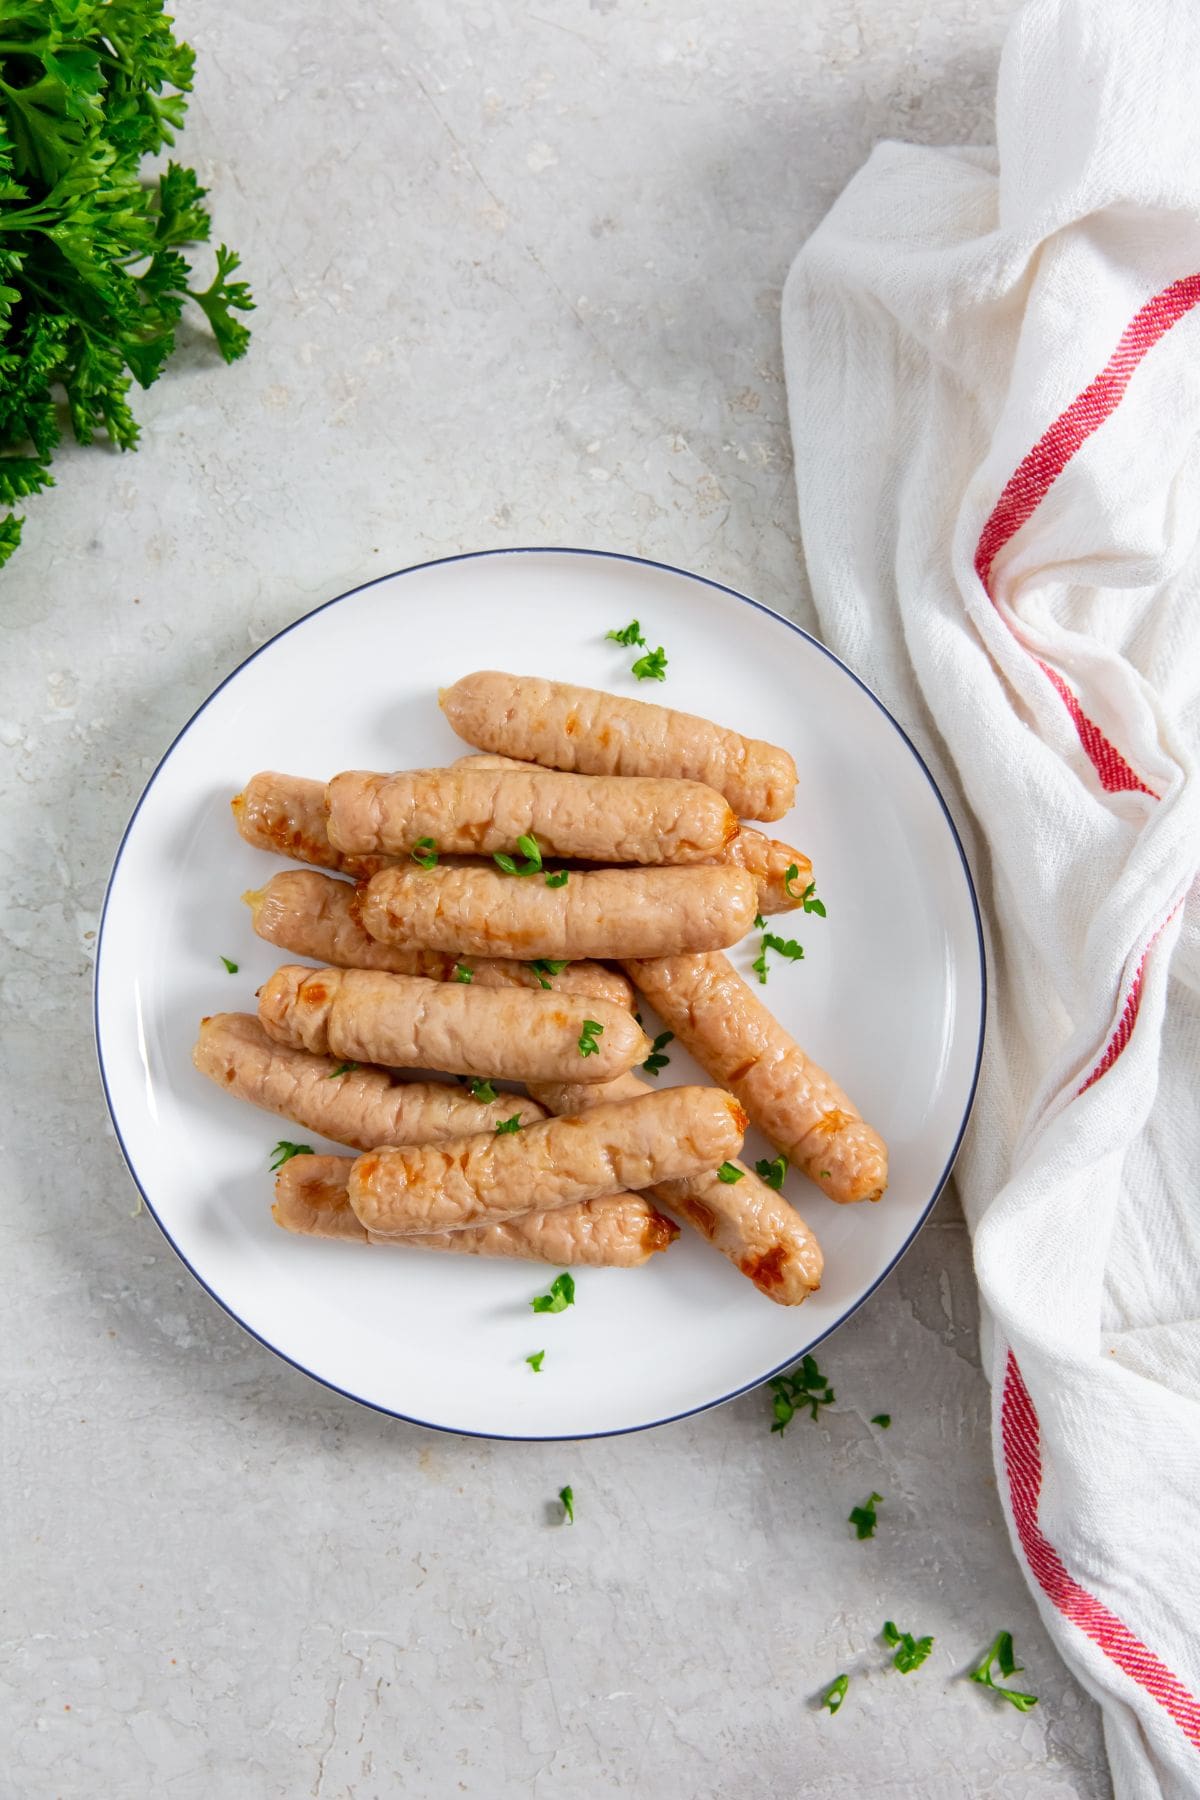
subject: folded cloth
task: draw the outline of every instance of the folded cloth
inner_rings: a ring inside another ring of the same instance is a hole
[[[922,747],[963,830],[988,922],[992,1007],[977,1107],[956,1175],[975,1245],[994,1402],[996,1464],[1015,1549],[1062,1657],[1101,1703],[1116,1790],[1128,1796],[1200,1795],[1200,889],[1200,554],[1200,9],[1188,0],[1033,0],[1018,14],[1000,64],[996,150],[881,144],[800,253],[784,291],[783,331],[804,550],[824,638],[878,689]]]

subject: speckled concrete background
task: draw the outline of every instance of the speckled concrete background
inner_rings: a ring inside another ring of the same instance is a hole
[[[2,1496],[8,1555],[0,1694],[6,1749],[0,1792],[25,1800],[439,1799],[629,1795],[686,1800],[851,1796],[1062,1800],[1108,1794],[1097,1714],[1052,1653],[1011,1557],[993,1481],[968,1244],[952,1198],[868,1308],[823,1349],[839,1407],[773,1438],[764,1395],[640,1438],[575,1446],[492,1445],[436,1437],[356,1410],[270,1358],[209,1303],[135,1207],[94,1080],[89,1011],[92,948],[104,881],[121,826],[165,743],[216,681],[278,626],[365,576],[458,549],[538,541],[621,547],[700,568],[807,620],[777,339],[779,291],[793,251],[880,135],[963,142],[986,137],[1004,0],[750,0],[736,8],[685,0],[545,0],[531,6],[284,2],[273,9],[179,7],[202,58],[185,149],[213,187],[220,234],[242,249],[260,302],[251,357],[226,372],[198,333],[141,406],[145,448],[135,457],[64,453],[58,489],[31,507],[25,547],[3,577],[0,723],[5,807],[6,1387]],[[999,1627],[1011,1627],[1040,1707],[1022,1717],[959,1678]],[[889,1673],[875,1636],[885,1616],[938,1639],[919,1675]],[[872,1487],[888,1496],[878,1539],[854,1543],[844,1518]],[[815,1710],[814,1695],[842,1668],[855,1680],[836,1720]],[[548,1503],[566,1480],[576,1489],[579,1524],[560,1528]]]

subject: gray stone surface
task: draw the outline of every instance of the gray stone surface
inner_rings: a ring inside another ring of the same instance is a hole
[[[620,547],[696,567],[806,618],[777,339],[778,295],[792,252],[880,135],[963,142],[987,136],[1002,0],[750,0],[735,9],[680,0],[378,5],[287,0],[277,8],[178,8],[201,53],[199,87],[183,149],[213,187],[220,234],[242,249],[260,303],[252,355],[227,372],[198,333],[140,407],[145,445],[137,457],[63,451],[57,489],[30,507],[26,546],[1,580],[0,722],[5,814],[5,1428],[0,1455],[8,1563],[0,1673],[4,1793],[25,1800],[214,1800],[646,1795],[656,1800],[815,1796],[1105,1796],[1098,1715],[1052,1652],[1010,1553],[993,1480],[969,1247],[951,1198],[874,1301],[822,1350],[839,1407],[773,1438],[764,1395],[646,1436],[573,1446],[494,1445],[438,1437],[362,1412],[273,1360],[209,1303],[134,1204],[93,1077],[88,993],[98,909],[118,832],[163,746],[219,677],[284,622],[366,576],[461,548],[541,541]],[[1024,1718],[959,1678],[999,1627],[1012,1627],[1040,1708]],[[938,1638],[924,1671],[888,1672],[875,1636],[885,1616]],[[853,1542],[845,1515],[873,1487],[887,1496],[877,1540]],[[813,1696],[841,1669],[855,1678],[838,1718],[817,1712]],[[561,1528],[550,1502],[565,1480],[576,1489],[578,1525]]]

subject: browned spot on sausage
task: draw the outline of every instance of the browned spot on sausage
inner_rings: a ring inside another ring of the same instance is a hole
[[[738,1101],[731,1096],[726,1096],[728,1106],[732,1117],[738,1130],[743,1132],[747,1129],[749,1122],[748,1115]]]
[[[320,983],[305,983],[300,989],[298,997],[304,1004],[315,1005],[324,1003],[328,997],[327,989]]]
[[[684,1215],[705,1238],[711,1240],[715,1234],[717,1221],[715,1213],[703,1202],[691,1198],[677,1202],[678,1208]]]
[[[650,1254],[665,1250],[679,1234],[678,1227],[671,1221],[654,1211],[644,1226],[642,1237],[642,1246]]]
[[[211,1015],[204,1015],[201,1020],[201,1028],[210,1022]]]
[[[356,1172],[360,1182],[369,1183],[374,1179],[379,1169],[380,1157],[373,1153],[360,1158],[356,1166]]]
[[[787,1248],[781,1244],[776,1244],[760,1255],[743,1258],[737,1266],[761,1291],[769,1292],[783,1284],[789,1259]]]
[[[742,1079],[755,1067],[756,1057],[736,1066],[729,1074],[728,1079],[732,1083]]]
[[[564,1011],[556,1009],[550,1016],[551,1022],[556,1025],[565,1027],[572,1023],[570,1016]]]
[[[570,737],[576,735],[579,729],[579,722],[578,715],[572,712],[565,717],[563,728],[564,734]]]
[[[231,1067],[226,1070],[224,1078],[225,1084],[229,1085],[233,1083],[237,1072]]]
[[[823,1115],[811,1129],[824,1136],[831,1137],[856,1121],[853,1116],[833,1107]]]

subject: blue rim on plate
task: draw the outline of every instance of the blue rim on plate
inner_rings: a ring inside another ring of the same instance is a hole
[[[98,931],[93,997],[93,1021],[98,1065],[105,1101],[124,1162],[146,1208],[179,1259],[202,1288],[242,1330],[277,1357],[326,1389],[371,1410],[413,1425],[451,1435],[507,1442],[576,1442],[648,1431],[711,1410],[758,1388],[793,1365],[798,1354],[809,1353],[847,1322],[888,1278],[924,1226],[951,1174],[973,1108],[980,1071],[986,1025],[988,990],[983,929],[976,890],[959,833],[941,790],[913,741],[876,693],[828,647],[777,610],[719,581],[672,564],[628,553],[567,546],[511,546],[434,558],[372,578],[315,607],[281,629],[230,671],[188,718],[167,747],[140,795],[120,840],[106,887]],[[146,799],[178,743],[221,691],[261,654],[312,617],[379,584],[441,565],[491,557],[567,555],[622,562],[678,575],[722,593],[774,619],[808,643],[844,672],[887,718],[921,770],[938,803],[959,858],[973,914],[979,963],[980,999],[979,1032],[970,1086],[959,1126],[944,1167],[913,1228],[885,1269],[840,1317],[806,1347],[758,1377],[714,1399],[655,1420],[599,1432],[536,1434],[473,1431],[417,1418],[351,1392],[310,1369],[273,1344],[244,1320],[204,1279],[182,1251],[154,1207],[125,1144],[112,1100],[100,1036],[99,986],[109,902],[128,838]]]

